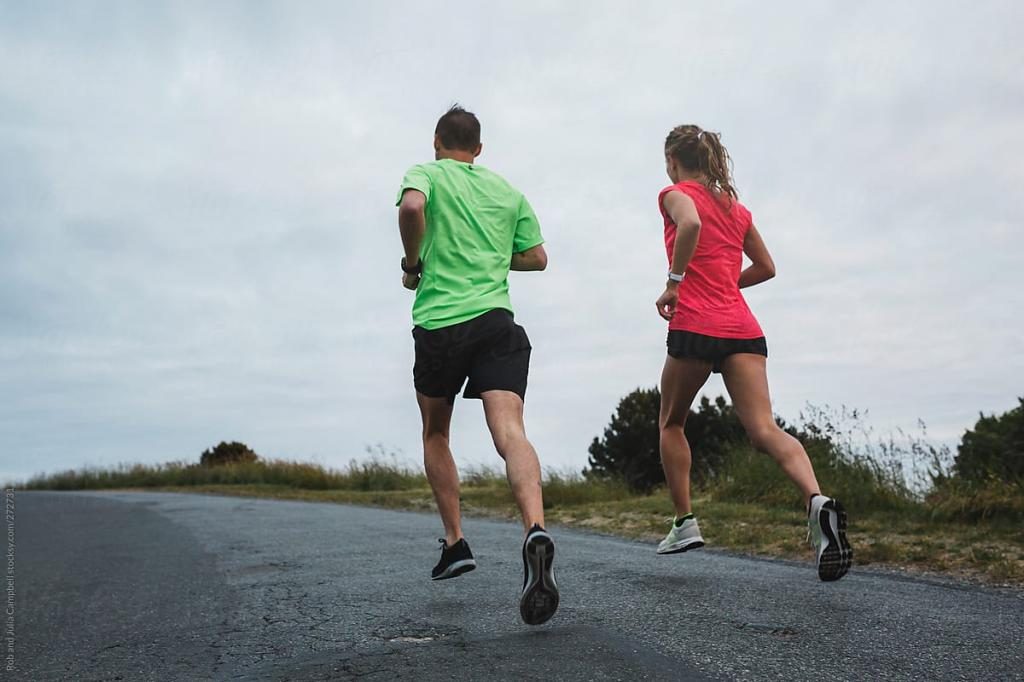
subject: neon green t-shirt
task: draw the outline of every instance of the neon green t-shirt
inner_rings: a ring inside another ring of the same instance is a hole
[[[430,330],[461,323],[494,309],[512,310],[509,294],[508,277],[512,255],[543,243],[538,220],[525,197],[500,176],[478,165],[445,159],[411,167],[404,176],[396,205],[408,189],[418,190],[426,196],[426,230],[420,250],[423,269],[413,308],[413,324]]]

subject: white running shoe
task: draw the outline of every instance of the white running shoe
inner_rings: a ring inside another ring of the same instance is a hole
[[[808,521],[809,531],[809,539],[815,551],[818,575],[821,581],[835,581],[843,577],[848,571],[852,563],[853,551],[846,537],[847,515],[839,501],[822,495],[816,495],[811,501]]]
[[[684,520],[682,524],[677,526],[674,519],[669,533],[657,548],[657,554],[669,554],[683,552],[701,547],[705,544],[696,519],[692,517]]]

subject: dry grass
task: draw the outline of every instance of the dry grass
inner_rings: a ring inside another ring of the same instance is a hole
[[[924,513],[904,512],[861,514],[851,513],[850,539],[855,549],[855,564],[862,566],[878,566],[916,572],[931,572],[992,584],[1024,586],[1024,530],[1020,524],[982,520],[964,523],[934,520]],[[708,496],[695,498],[694,505],[708,546],[756,555],[810,561],[805,520],[799,509],[785,509],[757,504],[722,502]],[[548,523],[656,543],[667,531],[672,509],[664,491],[649,495],[597,501],[589,494],[582,500],[561,501],[558,495],[551,495],[545,505]],[[383,491],[335,490],[307,490],[271,485],[207,485],[157,488],[166,491],[206,493],[366,505],[414,511],[433,511],[435,507],[429,488]],[[463,488],[462,503],[466,515],[517,519],[517,511],[507,486],[489,477]]]
[[[922,501],[900,488],[899,477],[878,467],[820,463],[821,477],[834,477],[827,490],[835,490],[851,512],[850,536],[857,564],[895,567],[904,570],[937,572],[990,583],[1024,585],[1024,484],[1001,482],[971,485],[946,481]],[[34,477],[23,486],[30,489],[144,489],[346,503],[418,511],[434,511],[434,502],[423,473],[386,457],[376,457],[338,471],[313,464],[277,460],[209,467],[178,462],[161,465],[124,465],[107,469],[86,469]],[[734,467],[695,498],[694,507],[709,546],[745,553],[810,561],[804,516],[792,492],[792,486],[773,464],[744,447],[734,451]],[[549,473],[543,485],[548,522],[655,543],[667,532],[672,507],[663,489],[647,496],[631,492],[620,483]],[[480,468],[463,471],[462,504],[465,514],[515,519],[518,513],[504,476],[495,469]]]

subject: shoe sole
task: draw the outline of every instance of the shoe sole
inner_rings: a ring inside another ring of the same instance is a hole
[[[668,548],[664,549],[659,548],[656,552],[657,554],[662,555],[681,553],[691,550],[700,548],[705,546],[705,543],[702,539],[698,540],[693,540],[691,539],[680,544],[669,546]]]
[[[824,535],[828,542],[818,562],[818,573],[820,580],[828,582],[839,580],[847,573],[852,564],[853,550],[846,537],[847,523],[847,515],[842,505],[837,500],[829,500],[823,504],[819,512],[819,524]],[[832,528],[830,513],[836,513],[836,530]]]
[[[435,577],[432,577],[432,580],[442,580],[457,577],[476,568],[476,562],[472,559],[467,559],[454,562],[445,569],[442,573]]]
[[[520,610],[523,621],[529,625],[539,625],[548,621],[555,613],[559,604],[559,594],[552,571],[554,555],[554,542],[550,536],[537,532],[528,538],[523,549],[524,570],[526,574],[526,583],[520,599]]]

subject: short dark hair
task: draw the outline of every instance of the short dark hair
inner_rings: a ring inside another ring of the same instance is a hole
[[[458,104],[454,104],[438,121],[434,133],[439,136],[441,143],[446,149],[474,152],[480,144],[480,124],[475,114],[464,109]]]

